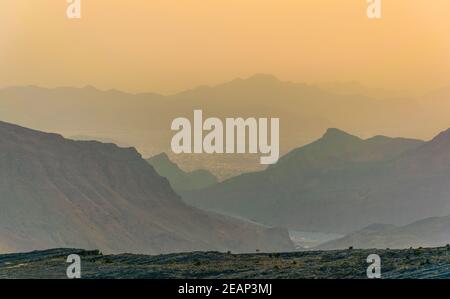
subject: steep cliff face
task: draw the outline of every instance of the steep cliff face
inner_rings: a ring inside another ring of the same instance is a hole
[[[9,252],[61,247],[96,248],[106,252],[162,253],[199,250],[211,250],[245,252],[253,252],[257,249],[268,251],[288,250],[293,248],[287,233],[281,230],[269,229],[238,220],[200,211],[185,205],[171,188],[167,180],[159,176],[149,164],[133,148],[123,149],[115,145],[89,141],[72,141],[55,134],[48,134],[0,122],[0,250]]]

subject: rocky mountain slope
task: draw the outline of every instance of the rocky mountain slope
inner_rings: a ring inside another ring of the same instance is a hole
[[[115,145],[91,141],[75,141],[65,139],[59,135],[39,132],[0,121],[0,252],[12,252],[59,247],[95,248],[105,252],[161,253],[200,250],[212,250],[242,252],[291,250],[292,244],[286,231],[279,229],[271,229],[192,208],[183,203],[165,178],[160,177],[134,148],[120,148]]]

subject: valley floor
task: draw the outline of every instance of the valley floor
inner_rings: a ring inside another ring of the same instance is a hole
[[[362,250],[318,251],[272,254],[265,253],[249,254],[235,254],[211,252],[198,252],[161,255],[155,256],[122,254],[118,255],[103,255],[97,251],[88,251],[72,249],[56,249],[26,253],[0,255],[0,278],[66,278],[67,256],[71,254],[79,254],[81,259],[82,278],[89,279],[101,278],[148,279],[192,279],[196,278],[243,279],[249,278],[312,279],[320,278],[359,279],[367,278],[366,273],[368,265],[366,261],[369,254],[378,254],[382,261],[381,268],[382,278],[393,279],[418,278],[450,278],[450,248],[446,247],[434,248],[395,250]]]

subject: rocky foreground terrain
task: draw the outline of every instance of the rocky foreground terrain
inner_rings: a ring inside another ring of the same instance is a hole
[[[124,254],[118,255],[103,255],[98,251],[90,251],[71,249],[56,249],[27,253],[0,255],[0,278],[66,278],[67,256],[71,254],[78,254],[81,258],[82,278],[89,279],[101,278],[112,279],[118,278],[131,279],[182,279],[205,278],[235,279],[256,278],[287,278],[291,279],[310,278],[334,278],[355,279],[366,278],[366,270],[368,266],[366,259],[369,254],[377,254],[381,257],[382,263],[381,268],[382,278],[390,279],[425,278],[429,279],[442,278],[450,278],[450,247],[397,250],[356,250],[350,249],[338,251],[317,251],[268,254],[264,253],[246,254],[238,254],[211,252],[204,252],[182,253],[152,256]]]

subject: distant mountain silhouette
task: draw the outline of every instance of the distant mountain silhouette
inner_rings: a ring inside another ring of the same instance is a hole
[[[57,132],[67,136],[79,135],[90,136],[102,136],[136,146],[143,155],[150,156],[163,152],[168,152],[173,133],[170,129],[170,124],[174,118],[182,116],[192,118],[193,109],[202,109],[205,117],[279,117],[281,121],[280,142],[282,154],[315,140],[329,127],[337,127],[353,131],[360,136],[371,136],[375,134],[382,134],[390,136],[430,136],[436,129],[435,123],[439,121],[448,122],[448,109],[439,109],[442,115],[430,114],[425,105],[420,105],[418,99],[402,97],[383,97],[371,96],[370,92],[342,92],[319,86],[282,81],[271,75],[258,74],[245,79],[236,79],[212,87],[204,86],[172,95],[165,96],[152,93],[130,94],[114,90],[102,91],[89,86],[84,88],[71,88],[67,87],[51,89],[32,87],[16,87],[0,89],[0,119],[45,131]],[[195,161],[196,165],[192,166],[191,156],[176,161],[184,169],[189,170],[201,168],[210,170],[221,179],[234,175],[237,167],[240,173],[261,169],[258,159],[239,155],[228,156],[233,162],[222,163],[221,157],[200,154]],[[233,169],[227,169],[228,165],[233,165]]]
[[[328,82],[315,84],[320,88],[326,91],[338,94],[347,95],[359,95],[377,98],[383,99],[384,98],[400,98],[404,97],[409,96],[407,92],[400,90],[389,90],[378,88],[374,88],[368,87],[356,81],[347,81],[345,82]]]
[[[160,175],[168,179],[171,185],[175,191],[179,194],[185,191],[189,191],[201,189],[205,188],[217,183],[217,178],[209,172],[205,170],[197,170],[190,172],[186,172],[181,169],[174,163],[173,163],[165,153],[162,153],[147,160],[155,169],[158,173]]]
[[[364,140],[336,129],[329,129],[322,138],[310,144],[292,151],[280,159],[278,163],[261,172],[244,174],[197,192],[192,192],[184,196],[186,201],[201,208],[244,217],[262,223],[290,228],[294,230],[342,233],[348,233],[374,223],[389,223],[404,225],[423,218],[450,214],[450,135],[447,131],[427,143],[417,140],[378,136]]]
[[[292,244],[285,230],[258,226],[244,221],[200,211],[184,204],[171,188],[167,180],[163,178],[132,148],[120,148],[113,144],[105,144],[94,141],[76,141],[65,139],[59,135],[39,132],[0,121],[0,250],[4,252],[25,251],[38,249],[68,247],[96,249],[111,253],[128,252],[154,254],[158,253],[203,250],[212,250],[242,252],[290,250]]]
[[[325,250],[345,249],[350,247],[362,249],[378,248],[383,249],[389,248],[394,249],[401,249],[413,247],[415,248],[422,247],[435,247],[444,246],[450,243],[450,216],[445,217],[436,217],[424,219],[405,226],[399,227],[391,225],[371,225],[359,231],[350,234],[342,238],[328,242],[317,247],[316,249]]]

